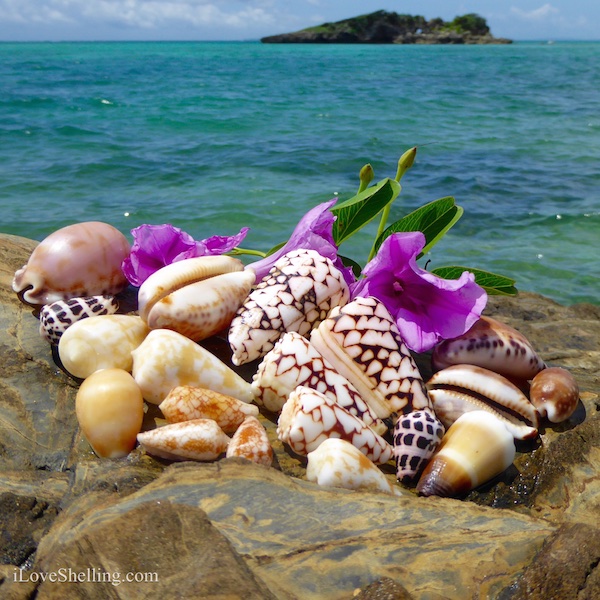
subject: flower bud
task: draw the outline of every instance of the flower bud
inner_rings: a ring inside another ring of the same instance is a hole
[[[417,150],[417,147],[414,147],[403,153],[398,162],[398,168],[396,176],[396,181],[400,181],[400,180],[407,170],[409,170],[413,165]]]
[[[360,183],[358,193],[359,193],[365,190],[374,177],[374,172],[372,167],[370,164],[366,164],[361,168],[359,175]]]

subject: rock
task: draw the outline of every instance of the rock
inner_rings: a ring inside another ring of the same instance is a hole
[[[542,296],[523,292],[517,298],[491,297],[486,312],[524,333],[548,364],[571,369],[580,385],[582,403],[566,423],[544,426],[537,441],[519,445],[516,463],[500,477],[461,499],[421,498],[409,487],[400,498],[377,494],[320,488],[304,480],[306,459],[290,452],[275,438],[276,415],[261,414],[277,458],[270,469],[237,458],[208,464],[159,461],[136,449],[126,459],[98,460],[81,434],[73,410],[78,383],[61,370],[58,358],[39,334],[34,311],[21,303],[10,287],[14,271],[25,263],[36,242],[0,233],[0,406],[0,502],[3,537],[0,547],[0,596],[4,598],[105,597],[231,597],[301,599],[398,598],[542,598],[597,597],[600,576],[597,540],[600,517],[600,421],[599,411],[600,307],[593,305],[562,306]],[[158,581],[114,584],[97,579],[113,573],[158,573]],[[43,582],[41,576],[70,568],[72,573],[84,573],[84,582]],[[216,336],[204,344],[227,361],[231,355],[225,338]],[[162,416],[156,407],[150,407],[143,427],[152,428]],[[417,362],[425,378],[430,374],[429,355],[417,355]],[[123,312],[134,309],[135,290],[124,294]],[[249,379],[257,366],[245,365],[242,375]],[[382,470],[396,484],[392,464]]]

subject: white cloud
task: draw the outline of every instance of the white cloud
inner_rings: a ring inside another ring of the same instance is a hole
[[[528,11],[523,10],[517,7],[511,7],[510,11],[519,17],[527,20],[536,21],[545,20],[560,13],[558,9],[548,3],[538,8]]]

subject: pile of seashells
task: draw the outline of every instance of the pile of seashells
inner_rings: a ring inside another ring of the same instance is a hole
[[[277,417],[277,437],[293,452],[307,457],[306,478],[321,485],[374,490],[399,495],[407,489],[390,481],[378,466],[395,461],[397,481],[415,485],[419,494],[457,497],[494,478],[511,465],[515,456],[515,440],[536,438],[542,418],[555,423],[567,419],[576,409],[580,394],[573,376],[564,369],[547,367],[521,333],[491,318],[483,316],[464,336],[437,344],[432,354],[433,377],[425,383],[387,308],[374,297],[350,299],[348,285],[332,261],[311,250],[296,250],[281,257],[262,281],[255,282],[255,272],[237,259],[224,255],[185,259],[160,268],[138,288],[138,314],[119,314],[115,296],[129,285],[120,268],[131,248],[123,234],[107,223],[85,222],[60,229],[38,244],[26,265],[15,273],[13,288],[23,302],[40,307],[40,332],[56,349],[65,371],[82,380],[76,399],[76,413],[81,429],[98,457],[124,457],[139,443],[147,453],[167,459],[209,461],[225,456],[240,456],[270,467],[274,455],[264,427],[258,418],[259,408]],[[232,353],[230,366],[197,343],[225,330]],[[167,424],[142,432],[144,401],[158,406]],[[256,360],[258,365],[251,383],[245,380],[234,368]]]

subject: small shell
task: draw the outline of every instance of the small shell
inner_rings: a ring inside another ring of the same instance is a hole
[[[542,371],[533,378],[530,389],[530,400],[542,417],[546,416],[550,422],[557,423],[564,421],[572,415],[576,408],[579,401],[579,387],[574,377],[568,370],[558,367],[552,367]]]
[[[215,420],[225,433],[233,433],[243,423],[245,418],[249,416],[257,416],[260,412],[256,405],[243,402],[227,395],[222,394],[213,390],[189,386],[178,386],[173,388],[159,406],[168,423],[172,423],[204,418]]]
[[[517,387],[501,375],[483,368],[472,365],[454,365],[434,374],[427,384],[436,415],[447,429],[464,411],[485,410],[492,413],[503,422],[516,439],[530,439],[538,434],[538,414],[531,402]]]
[[[492,479],[501,473],[512,464],[516,452],[513,437],[502,423],[493,415],[485,411],[473,411],[461,415],[446,433],[437,451],[429,462],[419,480],[416,488],[419,493],[426,496],[434,495],[448,497],[460,496]]]
[[[457,338],[443,341],[435,347],[432,356],[433,371],[437,371],[455,364],[471,364],[485,368],[500,374],[512,380],[527,380],[532,378],[540,371],[545,368],[545,364],[535,351],[529,341],[521,333],[509,326],[492,318],[483,316],[463,335]]]
[[[431,407],[431,403],[416,363],[402,339],[393,319],[383,304],[377,299],[359,297],[344,306],[334,308],[327,319],[312,332],[310,342],[337,372],[350,381],[379,418],[384,419],[395,413]]]
[[[248,416],[233,435],[226,451],[226,457],[243,457],[256,463],[270,467],[273,460],[273,451],[264,427],[256,417],[252,416]]]
[[[306,386],[325,394],[364,422],[381,435],[387,430],[387,426],[375,414],[370,407],[362,398],[354,386],[338,373],[319,353],[306,338],[295,332],[287,332],[278,341],[272,350],[263,358],[253,379],[252,388],[256,397],[256,402],[272,412],[280,412],[290,393],[300,385]]]
[[[133,375],[142,390],[145,399],[151,403],[160,404],[173,388],[184,385],[211,389],[249,403],[254,399],[250,384],[210,352],[179,333],[164,329],[151,330],[142,344],[133,353]]]
[[[230,439],[212,419],[196,419],[189,421],[170,424],[148,431],[139,433],[137,437],[139,443],[148,453],[169,460],[185,460],[208,461],[216,460],[220,455],[226,451]]]
[[[114,314],[118,309],[118,301],[112,296],[87,296],[89,297],[73,298],[69,300],[60,300],[44,306],[40,312],[40,335],[50,343],[56,346],[59,342],[60,338],[66,329],[78,321],[88,317]]]
[[[119,368],[130,372],[132,368],[132,351],[140,345],[148,333],[147,325],[138,317],[133,315],[120,315],[114,314],[89,317],[77,322],[67,329],[59,340],[58,351],[60,359],[65,369],[75,377],[85,378],[95,371],[104,368]]]
[[[269,273],[250,294],[232,321],[228,336],[229,342],[233,352],[232,361],[234,365],[241,365],[261,357],[271,350],[281,335],[287,331],[293,331],[305,335],[326,317],[332,307],[346,303],[349,298],[349,290],[342,273],[335,267],[330,259],[322,256],[317,251],[300,249],[286,254],[277,261]]]
[[[307,455],[308,460],[306,474],[307,480],[316,483],[320,486],[379,492],[396,495],[402,495],[400,489],[392,484],[385,476],[363,453],[350,443],[342,439],[336,438],[327,438],[316,449]]]
[[[148,324],[151,329],[165,328],[174,330],[196,341],[205,339],[228,327],[237,310],[248,295],[255,280],[255,273],[251,270],[244,270],[243,262],[231,257],[222,255],[197,257],[178,261],[162,268],[151,275],[141,286],[138,295],[138,303],[140,315]]]
[[[290,446],[295,453],[305,455],[314,450],[326,439],[331,437],[344,439],[354,445],[374,463],[381,464],[390,460],[394,454],[390,444],[368,427],[357,417],[323,394],[304,386],[299,386],[289,397],[279,417],[277,431],[279,439]]]
[[[399,417],[395,424],[393,436],[393,445],[397,471],[397,480],[402,481],[410,481],[419,475],[439,445],[445,432],[445,428],[432,411],[427,409],[418,410]]]
[[[27,264],[15,273],[12,286],[24,301],[33,305],[44,305],[60,300],[67,300],[74,297],[117,294],[129,285],[121,269],[121,264],[130,254],[130,245],[124,235],[113,226],[103,222],[84,222],[62,228],[49,235],[34,249]]]
[[[143,419],[143,400],[141,391],[130,374],[122,369],[104,369],[91,374],[81,385],[76,396],[76,415],[83,433],[97,455],[101,457],[116,458],[125,456],[135,447],[136,437],[141,428]]]

